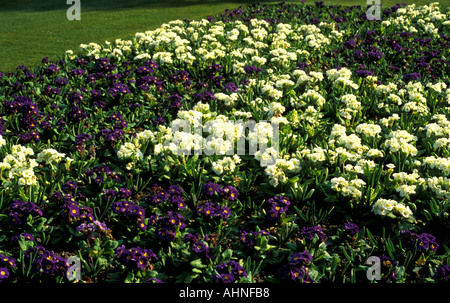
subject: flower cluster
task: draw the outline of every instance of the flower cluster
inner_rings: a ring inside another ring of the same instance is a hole
[[[436,269],[435,273],[434,278],[441,279],[446,282],[450,281],[450,265],[446,264],[442,264]]]
[[[245,247],[249,249],[253,249],[255,244],[255,242],[254,242],[258,237],[270,235],[268,234],[270,233],[264,230],[263,230],[256,232],[250,232],[243,230],[239,232],[239,239]]]
[[[239,282],[243,278],[247,278],[247,273],[246,271],[239,262],[231,260],[227,262],[219,264],[215,268],[218,274],[212,277],[212,283],[228,283]]]
[[[57,255],[52,251],[46,249],[42,246],[39,245],[33,248],[29,248],[25,253],[25,257],[30,260],[33,260],[31,266],[32,272],[37,273],[42,273],[46,275],[59,276],[65,276],[67,271],[69,267],[65,259]]]
[[[86,239],[90,240],[95,239],[96,235],[102,234],[112,238],[111,233],[111,229],[108,228],[104,222],[103,223],[98,221],[99,220],[95,220],[91,223],[83,223],[79,225],[76,229],[76,231],[82,233]]]
[[[8,216],[10,224],[13,226],[20,226],[24,224],[26,220],[29,215],[36,216],[42,216],[43,214],[41,208],[32,202],[26,202],[19,200],[14,200],[10,207],[9,206],[10,211]]]
[[[164,241],[174,241],[176,237],[177,233],[185,228],[185,219],[180,213],[172,211],[168,211],[166,216],[160,216],[155,219],[154,225],[156,225],[157,238]]]
[[[270,198],[265,201],[263,206],[266,212],[266,218],[272,221],[279,219],[284,213],[288,210],[291,203],[288,197],[284,196],[276,196],[271,198]]]
[[[11,148],[11,152],[4,157],[2,163],[0,163],[0,169],[1,173],[6,173],[7,179],[3,183],[3,187],[7,189],[12,187],[15,183],[21,186],[34,186],[38,184],[38,180],[36,174],[35,176],[34,168],[38,166],[38,164],[36,160],[30,157],[34,155],[34,151],[29,147],[21,145],[13,145]]]
[[[353,237],[354,236],[360,232],[360,230],[359,226],[354,223],[346,223],[344,227],[345,232],[348,234]]]
[[[7,256],[2,254],[0,254],[0,283],[7,279],[10,275],[10,270],[12,270],[17,267],[16,259],[12,257]]]
[[[325,235],[322,229],[319,225],[315,226],[307,227],[302,227],[301,231],[298,233],[298,237],[309,241],[313,240],[315,237],[316,235],[321,241],[325,241],[326,236]]]
[[[314,281],[309,274],[309,269],[306,267],[312,262],[313,258],[308,251],[304,250],[303,252],[298,252],[291,255],[287,264],[283,265],[280,269],[280,273],[282,277],[289,280],[296,281],[303,283],[313,283]]]
[[[189,233],[183,237],[183,241],[185,242],[189,242],[191,245],[192,249],[197,255],[202,257],[206,259],[211,259],[213,260],[217,257],[212,254],[212,250],[214,247],[209,244],[210,241],[215,239],[216,235],[207,235],[204,237],[197,233],[193,234]]]
[[[217,194],[221,199],[227,200],[234,201],[238,199],[238,197],[239,193],[237,189],[232,186],[228,185],[222,187],[221,185],[213,183],[214,182],[207,182],[209,183],[203,185],[202,190],[203,194],[207,196],[207,197],[211,197]]]
[[[126,266],[131,269],[140,270],[144,270],[153,269],[152,262],[158,260],[158,258],[154,252],[150,249],[141,248],[140,246],[130,248],[126,248],[125,245],[121,245],[116,249],[115,254],[115,259],[120,263]]]
[[[36,160],[38,162],[45,162],[45,164],[50,165],[53,167],[54,164],[59,164],[64,157],[65,159],[65,154],[59,152],[54,149],[45,149],[38,154]]]
[[[201,214],[206,217],[209,218],[220,218],[225,220],[229,218],[231,215],[231,211],[229,207],[225,206],[212,202],[207,202],[205,203],[197,206],[196,209],[197,213]]]
[[[131,201],[123,200],[121,201],[117,201],[113,202],[111,206],[111,210],[114,214],[118,214],[121,220],[130,224],[130,223],[135,226],[141,230],[146,230],[147,226],[145,215],[145,208]]]
[[[430,234],[426,233],[419,234],[412,232],[408,230],[403,230],[402,233],[403,239],[411,246],[415,246],[421,251],[425,251],[430,250],[436,252],[439,246],[439,245],[436,240],[436,237]]]
[[[413,213],[409,207],[403,204],[391,199],[388,199],[380,198],[373,204],[372,208],[372,212],[377,215],[385,216],[389,214],[393,214],[394,216],[399,215],[400,215],[405,218],[411,217]]]
[[[169,204],[176,205],[178,209],[183,210],[186,206],[185,200],[182,195],[183,191],[181,187],[174,185],[170,185],[166,191],[159,185],[155,183],[152,186],[152,190],[153,194],[148,196],[146,199],[149,202],[154,205],[159,205],[169,201]]]

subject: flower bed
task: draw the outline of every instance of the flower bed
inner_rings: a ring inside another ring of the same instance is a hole
[[[0,223],[0,282],[69,282],[74,258],[80,262],[79,282],[371,282],[447,282],[450,273],[448,242],[450,135],[449,39],[450,12],[436,4],[421,7],[398,5],[382,10],[382,21],[367,20],[366,8],[333,6],[318,2],[313,6],[282,3],[275,5],[253,5],[197,21],[172,21],[155,30],[136,34],[133,39],[80,46],[80,52],[67,51],[58,63],[44,58],[38,67],[20,66],[14,73],[0,74],[0,170],[1,176]],[[379,275],[370,279],[373,258],[379,262]]]

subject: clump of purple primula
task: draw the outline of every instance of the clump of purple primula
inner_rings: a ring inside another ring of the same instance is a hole
[[[31,272],[34,273],[46,276],[61,277],[65,277],[66,274],[69,267],[65,259],[59,256],[54,252],[45,248],[39,244],[38,246],[30,248],[26,250],[24,255],[26,259],[31,261]]]
[[[15,227],[22,226],[25,224],[27,219],[29,215],[41,217],[43,214],[41,208],[32,202],[26,202],[19,200],[14,200],[9,208],[10,211],[8,215],[9,221],[11,225]]]
[[[266,236],[270,234],[268,231],[264,230],[258,231],[254,231],[254,232],[242,230],[239,234],[239,238],[240,242],[244,245],[244,247],[250,250],[253,250],[258,243],[261,237]]]
[[[211,278],[213,283],[233,283],[240,282],[242,278],[247,278],[247,272],[243,266],[239,262],[232,260],[222,263],[216,266],[215,269],[218,273]]]
[[[185,220],[184,216],[177,212],[169,211],[166,216],[158,216],[154,221],[154,225],[156,226],[157,238],[163,241],[174,241],[179,231],[184,229],[186,225],[185,224]]]
[[[291,281],[303,283],[313,283],[314,281],[310,276],[308,267],[313,260],[312,256],[308,251],[304,250],[305,251],[293,253],[289,258],[288,263],[282,266],[279,271],[280,276],[284,279]]]
[[[291,203],[289,198],[285,196],[281,195],[283,196],[277,196],[270,198],[266,200],[263,206],[266,212],[266,218],[271,221],[274,221],[280,218],[288,210]]]
[[[186,208],[186,204],[185,200],[183,196],[183,189],[176,185],[171,185],[165,189],[161,186],[156,183],[152,185],[152,194],[146,198],[147,203],[153,206],[158,206],[165,205],[169,206],[171,209],[175,209],[182,210]],[[171,208],[170,206],[175,206]]]
[[[435,236],[431,234],[427,233],[422,233],[420,234],[412,232],[408,230],[405,230],[401,233],[403,238],[406,242],[409,247],[413,247],[414,245],[418,249],[423,252],[427,251],[431,251],[436,252],[439,246],[439,244],[438,244]]]
[[[15,258],[1,254],[0,255],[0,283],[7,280],[10,275],[10,272],[16,268],[17,267],[17,263]]]
[[[125,266],[130,270],[149,270],[153,269],[153,263],[158,260],[157,255],[150,249],[142,248],[138,246],[134,247],[128,248],[127,249],[125,245],[121,245],[116,249],[115,254],[115,259],[121,264]]]
[[[225,221],[232,215],[231,207],[230,209],[229,204],[238,199],[239,193],[237,189],[232,186],[227,185],[225,186],[211,182],[208,182],[202,186],[202,193],[204,197],[208,199],[203,202],[199,203],[196,207],[196,211],[204,218],[211,219],[217,218],[222,219]]]
[[[194,253],[204,259],[209,259],[213,260],[217,258],[212,253],[212,251],[214,247],[214,243],[211,243],[215,240],[216,236],[217,235],[206,235],[203,237],[198,233],[193,234],[189,233],[187,233],[183,238],[183,242],[190,243],[191,248]]]
[[[113,213],[118,214],[123,221],[131,223],[136,226],[141,230],[145,230],[147,226],[145,222],[145,209],[141,206],[137,205],[132,201],[122,200],[124,201],[117,201],[112,203],[111,210]]]

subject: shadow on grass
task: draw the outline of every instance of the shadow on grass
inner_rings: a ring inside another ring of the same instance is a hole
[[[182,8],[187,6],[204,5],[213,5],[225,3],[246,5],[260,3],[280,2],[282,1],[264,0],[257,1],[253,0],[162,0],[125,0],[90,0],[79,0],[82,11],[99,11],[125,9],[136,8]],[[62,0],[43,0],[39,1],[31,0],[0,0],[0,12],[15,11],[39,11],[62,10],[67,10],[72,4],[66,4],[66,1]],[[299,3],[302,1],[298,0],[299,1],[288,1],[290,2]]]

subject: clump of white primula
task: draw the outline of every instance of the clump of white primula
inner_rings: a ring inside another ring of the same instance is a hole
[[[234,173],[238,164],[241,163],[241,158],[237,155],[235,155],[231,157],[226,156],[222,159],[217,160],[212,163],[212,168],[214,172],[218,175],[229,174]]]
[[[375,124],[365,123],[363,123],[356,126],[355,130],[357,133],[361,133],[363,134],[367,137],[378,137],[380,134],[382,130],[380,126]]]
[[[407,206],[394,200],[390,199],[379,198],[373,205],[372,210],[374,214],[383,216],[392,215],[396,217],[400,216],[404,218],[408,218],[412,216],[413,214],[410,208]]]
[[[322,108],[326,100],[325,99],[323,95],[319,92],[313,89],[308,89],[308,90],[298,97],[298,99],[291,99],[290,102],[292,106],[298,109],[298,108],[306,106],[314,106],[314,109],[319,110]]]
[[[64,153],[61,153],[54,149],[50,148],[42,151],[37,155],[36,161],[39,162],[45,162],[46,165],[50,165],[52,168],[56,163],[56,165],[60,163],[62,159],[66,158]]]
[[[359,86],[359,85],[353,82],[351,79],[352,71],[346,68],[342,68],[340,69],[330,69],[326,71],[326,74],[329,79],[333,82],[333,86],[340,87],[344,87],[348,86],[358,90]]]
[[[447,178],[442,176],[438,177],[434,176],[426,179],[426,188],[433,192],[439,200],[440,199],[450,199],[450,179]]]
[[[416,169],[413,173],[409,174],[405,172],[394,173],[392,176],[395,182],[395,188],[401,197],[405,197],[409,198],[411,194],[412,195],[416,194],[416,189],[418,185],[422,185],[426,183],[426,180],[419,175]]]
[[[32,156],[34,155],[34,151],[30,148],[20,145],[13,145],[10,152],[4,158],[0,165],[1,177],[3,178],[6,174],[6,178],[3,182],[3,188],[8,189],[15,184],[22,186],[34,186],[38,184],[38,181],[34,171],[34,168],[38,166],[37,162]]]
[[[264,111],[267,111],[269,117],[278,116],[282,115],[284,113],[285,109],[285,108],[281,103],[277,102],[272,102],[266,107],[264,107]]]
[[[432,116],[431,120],[433,121],[424,126],[419,129],[425,133],[426,137],[434,141],[433,145],[433,149],[437,151],[441,149],[450,149],[450,121],[448,121],[445,115],[437,114]]]
[[[331,188],[335,191],[342,194],[342,195],[346,197],[350,197],[354,199],[359,200],[362,196],[361,188],[366,185],[365,181],[361,179],[354,179],[348,180],[342,176],[340,177],[335,177],[331,179]]]
[[[139,148],[139,146],[134,144],[135,143],[127,142],[120,146],[120,147],[118,151],[117,152],[117,156],[121,159],[126,159],[141,160],[143,159],[143,155]]]
[[[393,131],[388,134],[388,139],[382,144],[392,152],[396,153],[397,152],[402,152],[407,155],[411,155],[413,156],[417,155],[418,151],[416,147],[411,143],[418,140],[417,136],[411,134],[404,130],[396,130],[398,131]]]
[[[450,158],[437,157],[433,156],[428,156],[423,159],[422,164],[422,165],[430,168],[431,169],[436,169],[440,171],[443,175],[448,176],[450,173]]]
[[[239,97],[237,93],[226,94],[226,93],[219,92],[214,94],[214,97],[220,101],[227,106],[233,106],[238,99]]]
[[[321,29],[315,25],[311,24],[309,25],[301,25],[298,29],[299,36],[298,37],[299,40],[303,40],[310,49],[316,51],[321,49],[325,46],[330,44],[331,42],[326,36],[321,33]]]
[[[285,183],[288,179],[286,174],[297,173],[300,171],[300,160],[294,157],[286,156],[288,157],[278,158],[275,159],[275,164],[267,166],[265,170],[266,175],[269,179],[269,184],[275,187],[279,186],[281,184]]]
[[[361,102],[358,101],[356,96],[352,94],[347,94],[342,96],[340,100],[344,105],[344,106],[339,112],[340,116],[347,120],[350,120],[354,118],[360,110],[362,105],[361,106]]]
[[[300,154],[308,159],[313,162],[318,162],[325,161],[326,159],[326,154],[328,152],[324,149],[318,146],[316,146],[311,149],[306,148],[300,151]]]
[[[308,73],[307,73],[303,70],[297,69],[292,72],[292,74],[297,80],[297,84],[314,84],[320,82],[324,79],[323,74],[322,72],[316,72],[312,71]]]

